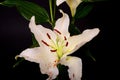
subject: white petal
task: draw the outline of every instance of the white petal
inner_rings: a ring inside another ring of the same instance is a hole
[[[67,37],[71,36],[70,35],[68,31],[69,25],[69,16],[61,10],[59,11],[64,15],[56,21],[54,29],[58,30],[61,34]]]
[[[24,57],[24,59],[29,61],[39,63],[39,62],[41,58],[40,47],[36,47],[38,48],[33,48],[29,49],[31,48],[25,50],[20,53],[21,54],[17,56],[19,57]]]
[[[72,16],[74,16],[76,12],[76,9],[78,6],[82,1],[83,0],[66,0],[66,2],[69,6],[72,14]]]
[[[51,68],[47,69],[47,73],[49,77],[48,76],[47,80],[52,80],[56,78],[58,76],[59,72],[57,67],[56,66],[54,67],[49,67]],[[45,69],[45,68],[44,67],[44,69]]]
[[[73,36],[68,38],[68,47],[64,48],[68,51],[67,55],[72,53],[76,51],[77,50],[86,43],[93,39],[96,35],[97,36],[100,30],[97,28],[93,28],[95,29],[88,29],[82,32],[83,33],[75,36]]]
[[[42,44],[41,40],[42,42],[42,40],[48,44],[50,44],[50,37],[54,42],[56,39],[56,34],[51,30],[46,28],[41,25],[36,25],[35,22],[35,17],[33,16],[30,21],[29,26],[31,31],[35,36],[36,39],[41,46]]]
[[[68,70],[70,80],[81,80],[82,74],[82,62],[80,58],[76,57],[73,57],[69,56],[64,58],[59,62],[62,64],[66,66],[68,66],[69,69]]]
[[[64,2],[65,1],[67,0],[57,0],[56,3],[57,7],[58,6]]]
[[[39,66],[40,66],[41,73],[43,74],[47,74],[49,76],[48,80],[51,80],[56,78],[59,72],[58,71],[57,65],[56,61],[58,60],[57,54],[54,52],[50,52],[50,50],[46,48],[46,51],[45,49],[42,57],[42,61],[41,59]],[[49,51],[48,52],[48,50],[49,50]]]
[[[77,6],[83,1],[81,0],[66,0],[67,3],[70,7],[77,8]]]
[[[39,63],[40,67],[40,70],[42,74],[46,74],[50,76],[49,77],[53,79],[54,77],[55,79],[58,74],[58,70],[56,66],[56,62],[54,62],[58,59],[56,53],[53,53],[52,51],[52,54],[48,48],[43,46],[44,47],[41,47],[29,49],[24,50],[19,56],[19,57],[23,57],[27,60],[33,62]]]

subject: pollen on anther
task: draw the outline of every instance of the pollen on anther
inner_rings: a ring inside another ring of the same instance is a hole
[[[73,74],[73,79],[75,76],[73,72]]]
[[[67,40],[66,36],[64,36],[64,40]]]
[[[52,38],[50,36],[47,32],[47,36],[50,40]]]
[[[47,46],[49,46],[49,44],[48,44],[44,41],[42,39],[42,43],[43,43]]]
[[[53,30],[55,31],[59,34],[61,34],[61,32],[56,29]]]
[[[52,52],[56,52],[58,50],[49,50]]]
[[[66,42],[66,48],[68,46],[68,42]]]

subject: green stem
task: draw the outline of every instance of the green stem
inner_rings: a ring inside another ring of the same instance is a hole
[[[49,0],[49,2],[50,14],[52,24],[52,28],[53,26],[54,20],[53,15],[52,2],[52,0]]]
[[[72,16],[71,24],[74,24],[75,22],[75,18],[73,17]]]
[[[56,8],[56,0],[54,0],[54,15],[53,16],[55,20]]]

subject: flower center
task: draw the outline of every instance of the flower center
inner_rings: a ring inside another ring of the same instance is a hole
[[[57,33],[57,37],[56,40],[53,40],[49,34],[49,33],[46,34],[50,41],[50,44],[49,44],[43,40],[42,39],[42,43],[45,43],[43,44],[47,46],[50,47],[50,51],[52,52],[56,52],[58,56],[59,60],[65,53],[64,49],[65,51],[65,47],[67,47],[69,43],[68,42],[66,36],[63,36],[60,31],[59,31],[55,29],[54,31]]]

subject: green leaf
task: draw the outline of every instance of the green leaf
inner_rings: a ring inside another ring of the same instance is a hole
[[[31,47],[31,48],[36,47],[40,46],[39,45],[39,44],[35,38],[34,34],[32,34],[32,43],[33,43]]]
[[[85,55],[89,57],[94,61],[96,61],[95,57],[94,57],[90,51],[90,47],[89,49],[90,43],[87,43],[84,47],[85,51]]]
[[[21,1],[23,0],[6,0],[0,3],[0,4],[8,7],[12,7],[16,5]]]
[[[93,4],[91,3],[84,2],[80,4],[77,8],[75,16],[76,19],[85,17],[89,14],[93,7]]]
[[[24,1],[23,3],[22,1],[20,5],[17,5],[17,8],[19,12],[20,12],[22,16],[28,20],[34,15],[37,23],[45,22],[49,22],[50,21],[49,18],[47,11],[43,8],[31,2]]]
[[[16,60],[18,61],[13,65],[13,69],[14,68],[19,65],[19,64],[25,60],[24,58],[20,58]]]
[[[86,50],[86,55],[92,59],[94,61],[96,61],[95,57],[94,57],[90,51],[91,50]]]
[[[25,19],[30,20],[30,19],[33,15],[34,17],[35,15],[36,23],[49,22],[50,20],[49,21],[49,16],[46,10],[42,7],[34,3],[26,1],[20,0],[7,0],[3,2],[0,4],[10,7],[16,6],[16,7],[20,13]]]
[[[70,24],[69,32],[71,33],[71,36],[74,35],[80,34],[81,33],[79,29],[73,24]]]

